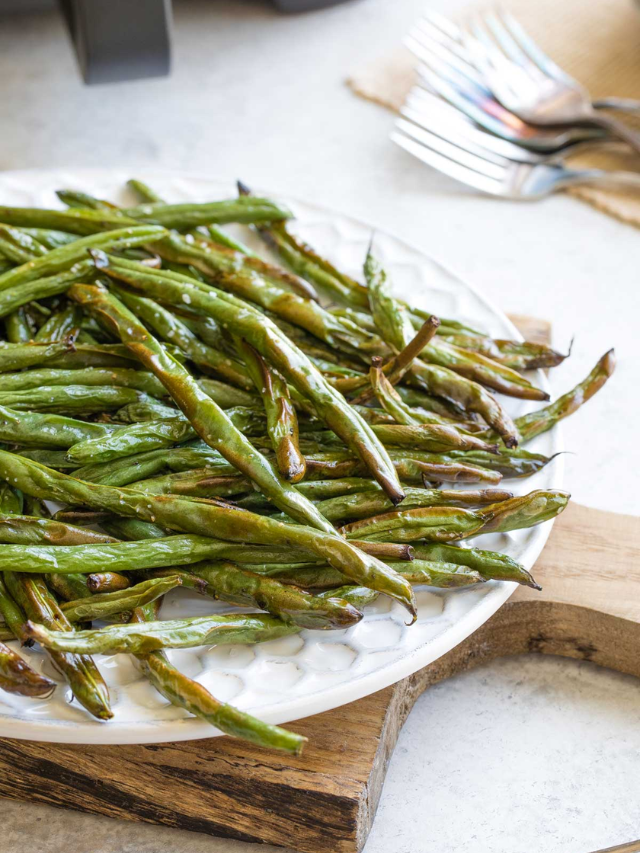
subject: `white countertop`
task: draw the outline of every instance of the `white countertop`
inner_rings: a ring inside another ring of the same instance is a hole
[[[257,1],[177,0],[174,74],[169,79],[87,88],[80,83],[60,20],[53,14],[0,19],[0,169],[82,166],[149,166],[235,177],[348,212],[419,245],[479,287],[508,311],[547,317],[554,322],[555,344],[563,350],[575,332],[573,356],[553,374],[554,388],[561,392],[583,377],[606,349],[615,344],[620,364],[613,382],[581,412],[565,422],[567,487],[580,503],[640,516],[640,443],[634,440],[639,420],[640,233],[564,196],[521,206],[477,196],[426,168],[387,141],[393,117],[384,110],[355,98],[342,83],[351,68],[395,45],[424,5],[424,0],[359,0],[319,13],[284,18]],[[450,853],[461,850],[483,853],[581,853],[640,837],[640,805],[630,783],[640,772],[639,682],[586,664],[550,659],[516,659],[498,662],[434,687],[418,701],[398,743],[366,853]],[[0,800],[3,853],[16,853],[46,845],[47,853],[153,853],[203,851],[252,853],[248,845]],[[462,4],[456,0],[436,0],[430,5],[447,11]]]

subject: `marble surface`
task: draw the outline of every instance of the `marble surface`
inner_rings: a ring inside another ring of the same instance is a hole
[[[172,78],[88,89],[80,83],[62,25],[54,13],[0,19],[0,169],[61,166],[154,166],[233,176],[343,210],[415,242],[481,288],[508,311],[550,317],[560,349],[576,334],[572,358],[554,373],[555,388],[562,391],[584,375],[603,351],[615,343],[620,364],[614,381],[583,412],[566,422],[567,486],[583,504],[639,515],[640,497],[632,476],[640,465],[640,445],[632,440],[639,414],[640,361],[636,353],[640,298],[636,277],[640,259],[639,233],[570,198],[558,197],[536,204],[512,204],[473,195],[447,178],[426,169],[387,141],[393,118],[378,107],[355,99],[342,83],[351,68],[394,45],[423,8],[424,0],[358,0],[318,13],[285,18],[258,1],[176,0],[175,64]],[[544,846],[545,853],[581,853],[640,837],[640,808],[628,782],[640,773],[639,682],[585,665],[555,660],[508,660],[438,685],[419,700],[401,736],[366,853],[472,850],[484,853],[526,853]],[[0,801],[3,853],[46,846],[49,853],[251,852],[249,845]],[[462,4],[456,0],[433,0],[430,6],[449,11]]]

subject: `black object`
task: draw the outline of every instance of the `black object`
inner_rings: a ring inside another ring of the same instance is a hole
[[[294,12],[309,11],[336,5],[346,0],[273,0],[276,7],[282,11],[289,12]]]
[[[74,42],[79,63],[85,82],[89,84],[104,83],[168,75],[170,67],[170,42],[171,8],[170,0],[61,0],[60,4],[65,15],[71,36]]]
[[[65,17],[85,83],[93,84],[163,76],[169,74],[171,51],[171,0],[58,0]],[[270,0],[276,8],[284,12],[301,12],[315,10],[340,4],[347,0]],[[0,0],[0,12],[27,12],[50,8],[56,0]]]

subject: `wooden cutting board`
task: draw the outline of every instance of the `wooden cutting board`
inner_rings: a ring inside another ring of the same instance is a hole
[[[471,637],[434,663],[397,684],[357,702],[295,723],[295,729],[310,739],[301,758],[285,757],[226,737],[167,744],[115,746],[67,745],[0,739],[0,796],[122,818],[161,824],[243,840],[283,845],[308,853],[352,853],[361,849],[371,828],[389,760],[401,728],[417,698],[429,685],[498,656],[531,653],[556,654],[589,661],[640,677],[640,519],[570,504],[555,524],[534,572],[543,592],[520,587],[509,601]],[[513,318],[528,339],[547,340],[550,328],[544,322]]]

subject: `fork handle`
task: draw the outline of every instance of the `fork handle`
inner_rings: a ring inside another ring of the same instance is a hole
[[[630,189],[634,188],[640,190],[640,173],[621,171],[595,170],[563,170],[554,180],[554,190],[569,188],[573,186],[583,186],[590,185],[613,189]]]
[[[620,120],[610,116],[594,112],[589,118],[589,124],[603,129],[613,136],[625,142],[633,148],[636,152],[640,153],[640,134],[630,128]]]
[[[592,108],[599,110],[606,109],[632,113],[640,112],[640,101],[635,99],[611,97],[597,99],[592,102]]]

